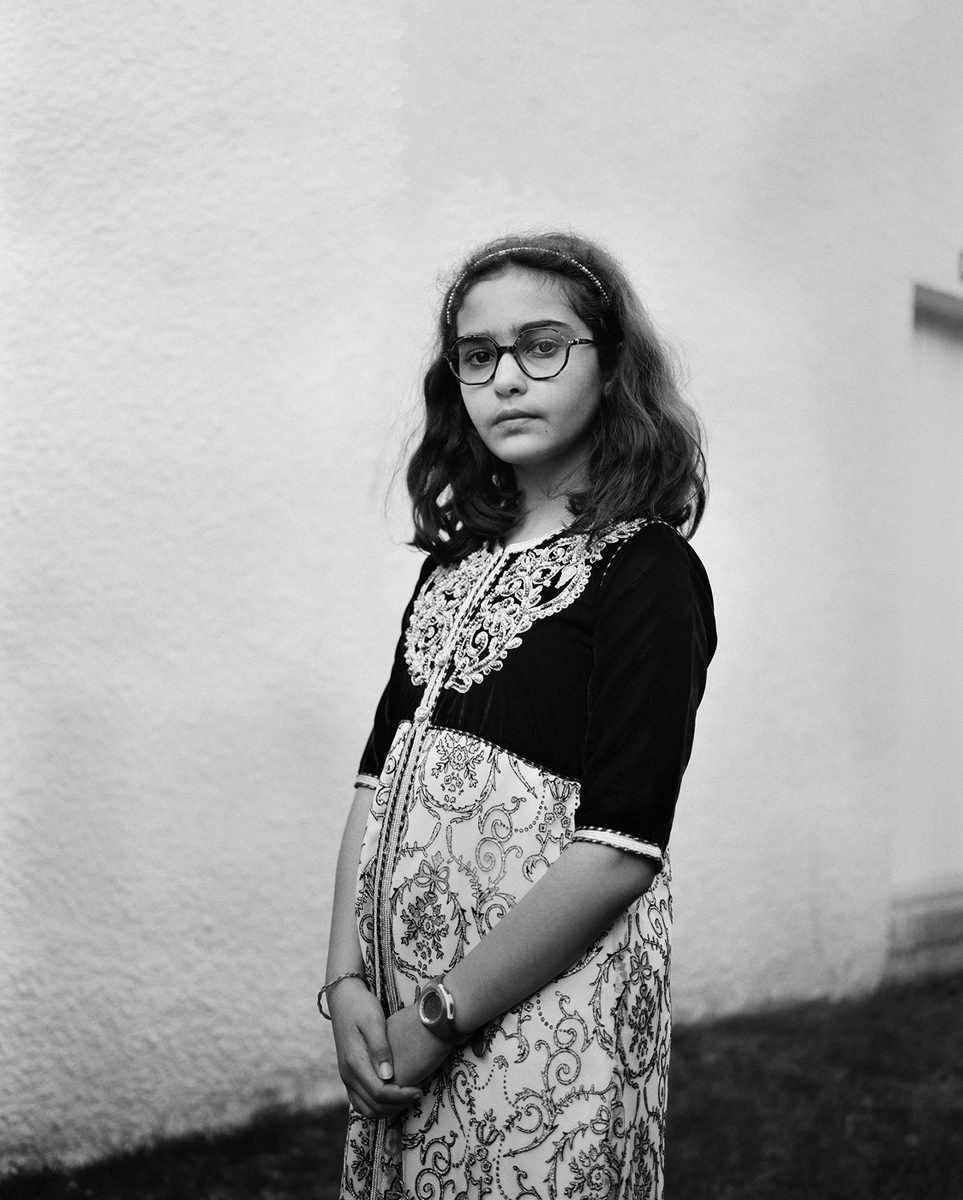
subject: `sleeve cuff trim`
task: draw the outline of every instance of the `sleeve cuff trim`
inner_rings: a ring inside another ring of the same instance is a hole
[[[573,841],[585,841],[612,846],[614,848],[655,860],[661,865],[663,861],[663,852],[660,846],[654,843],[643,841],[615,831],[597,827],[582,827],[575,830]]]
[[[355,787],[361,787],[376,791],[380,785],[380,781],[372,775],[361,773],[356,776]]]

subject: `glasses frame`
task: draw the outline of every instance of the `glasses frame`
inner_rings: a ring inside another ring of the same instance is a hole
[[[598,346],[602,344],[592,339],[580,338],[568,338],[559,330],[549,325],[532,327],[521,332],[511,345],[500,345],[492,338],[485,335],[469,335],[456,339],[445,356],[447,362],[456,379],[464,386],[485,386],[493,380],[496,374],[501,360],[504,354],[511,353],[520,369],[527,378],[538,381],[556,378],[568,365],[571,347],[585,345]],[[565,356],[560,367],[550,375],[532,375],[526,368],[518,352],[518,345],[521,339],[532,333],[547,329],[557,335],[565,344]],[[464,341],[487,341],[495,348],[496,356],[489,378],[481,380],[464,381],[459,375],[455,363],[457,348]]]

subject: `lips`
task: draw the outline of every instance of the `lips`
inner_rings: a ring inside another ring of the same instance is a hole
[[[523,410],[508,409],[500,412],[493,423],[497,425],[506,422],[521,419],[533,419],[534,414],[528,412]]]

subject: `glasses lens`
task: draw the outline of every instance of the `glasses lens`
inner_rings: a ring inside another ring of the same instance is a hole
[[[454,372],[459,380],[468,384],[486,383],[493,375],[498,354],[497,347],[493,340],[483,337],[460,339],[452,349],[450,359]]]
[[[549,378],[559,373],[565,364],[568,347],[567,341],[558,331],[551,328],[536,328],[524,332],[517,340],[517,350],[525,372],[532,378]]]

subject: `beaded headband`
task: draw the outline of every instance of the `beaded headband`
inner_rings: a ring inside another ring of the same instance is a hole
[[[473,261],[458,278],[450,289],[445,310],[445,324],[450,327],[452,305],[462,283],[469,273],[484,262],[525,251],[540,253],[550,253],[576,267],[592,282],[602,296],[603,303],[608,304],[608,296],[599,279],[583,264],[569,255],[559,251],[545,247],[525,246],[510,247],[493,252]]]

